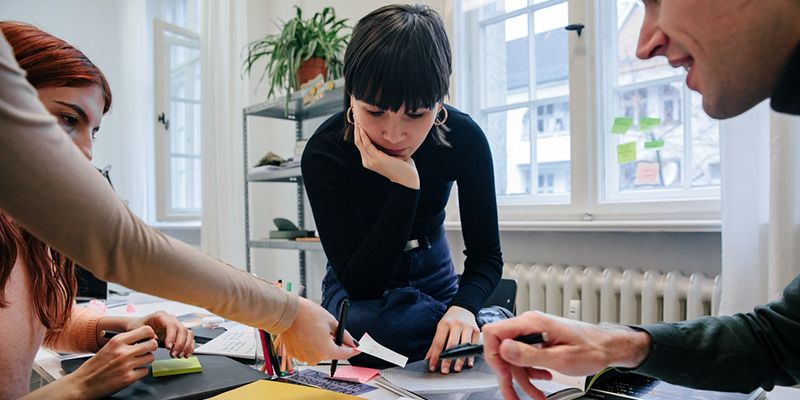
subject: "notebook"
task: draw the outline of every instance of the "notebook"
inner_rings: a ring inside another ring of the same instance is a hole
[[[116,399],[174,399],[179,400],[204,399],[258,380],[267,379],[268,376],[246,365],[223,356],[203,355],[195,355],[202,366],[202,372],[197,373],[160,377],[152,377],[152,367],[148,364],[148,374],[143,378],[132,385],[107,398]],[[89,357],[61,361],[61,367],[67,373],[71,373],[78,369]],[[154,352],[156,361],[169,359],[168,349],[159,349]]]

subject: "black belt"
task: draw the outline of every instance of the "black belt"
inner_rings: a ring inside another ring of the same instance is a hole
[[[406,244],[405,251],[408,251],[424,246],[424,248],[429,249],[431,245],[437,242],[444,234],[444,229],[441,224],[439,227],[429,234],[418,238],[409,240]]]

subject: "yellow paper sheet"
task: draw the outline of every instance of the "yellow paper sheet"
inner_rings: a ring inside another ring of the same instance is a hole
[[[288,400],[338,399],[360,399],[359,397],[298,385],[265,380],[261,380],[221,394],[211,399],[219,399],[242,400],[255,399]]]

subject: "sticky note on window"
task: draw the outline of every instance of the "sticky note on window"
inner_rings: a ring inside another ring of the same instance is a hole
[[[620,117],[615,119],[614,124],[611,129],[610,133],[615,134],[625,134],[632,125],[634,120],[631,118],[624,118]]]
[[[620,164],[636,160],[636,141],[623,144],[617,145],[618,161]]]
[[[645,150],[656,150],[660,149],[664,147],[664,141],[652,141],[648,142],[645,142],[644,145]]]
[[[197,357],[191,357],[187,359],[177,359],[157,360],[152,363],[152,373],[153,377],[169,376],[174,375],[202,372],[202,368]]]
[[[639,124],[635,132],[651,132],[660,124],[661,120],[660,118],[655,118],[641,117]]]
[[[636,175],[635,184],[640,185],[654,185],[658,184],[658,176],[660,164],[658,163],[638,163],[637,166],[637,171]]]

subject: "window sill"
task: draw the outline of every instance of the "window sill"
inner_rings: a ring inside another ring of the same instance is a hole
[[[194,247],[199,248],[201,244],[201,235],[202,223],[198,220],[191,221],[160,221],[150,224],[153,227],[162,233],[182,241]]]
[[[148,224],[151,226],[159,230],[165,229],[174,230],[199,230],[202,226],[202,222],[199,220],[191,220],[189,221],[158,221]]]
[[[502,232],[554,231],[593,232],[721,232],[721,220],[712,220],[644,220],[592,221],[499,221],[499,229]],[[451,231],[461,231],[461,221],[446,221],[444,225],[445,229]]]

